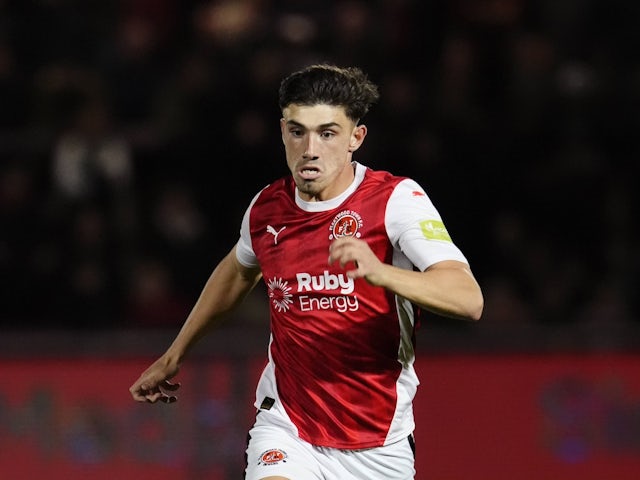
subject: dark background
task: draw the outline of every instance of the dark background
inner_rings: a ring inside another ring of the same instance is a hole
[[[380,86],[382,98],[365,119],[370,135],[354,158],[368,166],[412,177],[423,185],[440,211],[453,238],[467,256],[486,296],[484,320],[472,326],[429,316],[424,321],[434,350],[514,349],[525,350],[638,350],[640,318],[637,285],[639,273],[637,161],[639,152],[640,54],[638,2],[619,0],[294,1],[62,0],[0,0],[0,322],[2,332],[177,331],[216,262],[236,243],[242,214],[251,198],[263,185],[287,173],[278,125],[277,88],[283,75],[315,61],[360,66]],[[258,296],[236,315],[245,332],[267,325],[266,309]]]

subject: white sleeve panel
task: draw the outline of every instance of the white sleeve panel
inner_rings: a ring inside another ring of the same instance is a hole
[[[252,242],[250,232],[250,216],[251,210],[261,192],[258,192],[252,200],[245,212],[243,218],[240,231],[240,237],[236,246],[236,256],[239,262],[244,266],[248,268],[259,267],[258,261],[252,246]]]
[[[393,246],[400,251],[421,271],[438,262],[446,260],[454,260],[469,263],[457,246],[450,240],[439,213],[421,186],[413,180],[405,179],[396,186],[388,201],[385,216],[385,223],[389,238]]]

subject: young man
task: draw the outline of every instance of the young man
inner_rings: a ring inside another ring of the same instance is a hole
[[[451,240],[438,213],[423,189],[413,180],[370,169],[351,160],[353,153],[363,144],[368,128],[359,122],[378,97],[377,87],[358,69],[315,64],[285,78],[280,86],[281,130],[290,175],[267,186],[255,196],[244,217],[239,241],[214,270],[189,316],[170,348],[129,388],[135,400],[143,402],[173,402],[178,384],[171,382],[190,348],[248,293],[262,276],[268,289],[271,318],[271,336],[267,364],[256,388],[257,417],[247,446],[247,480],[373,479],[405,480],[414,478],[412,401],[419,383],[413,368],[414,305],[453,318],[479,320],[484,299],[464,256]]]

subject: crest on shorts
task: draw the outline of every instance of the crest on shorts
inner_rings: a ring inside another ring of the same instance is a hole
[[[265,451],[261,454],[257,465],[273,465],[281,463],[281,462],[286,463],[287,455],[283,450],[277,449],[273,449]]]
[[[363,225],[362,217],[356,212],[351,210],[343,210],[335,216],[329,227],[330,231],[329,239],[332,240],[336,238],[346,237],[350,236],[360,238],[361,235],[359,231]]]

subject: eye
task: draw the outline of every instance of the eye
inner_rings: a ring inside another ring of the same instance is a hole
[[[290,134],[295,137],[299,137],[302,136],[303,133],[301,129],[297,128],[293,128],[289,130]]]
[[[335,133],[331,131],[324,131],[320,134],[322,138],[327,139],[333,138],[335,135]]]

